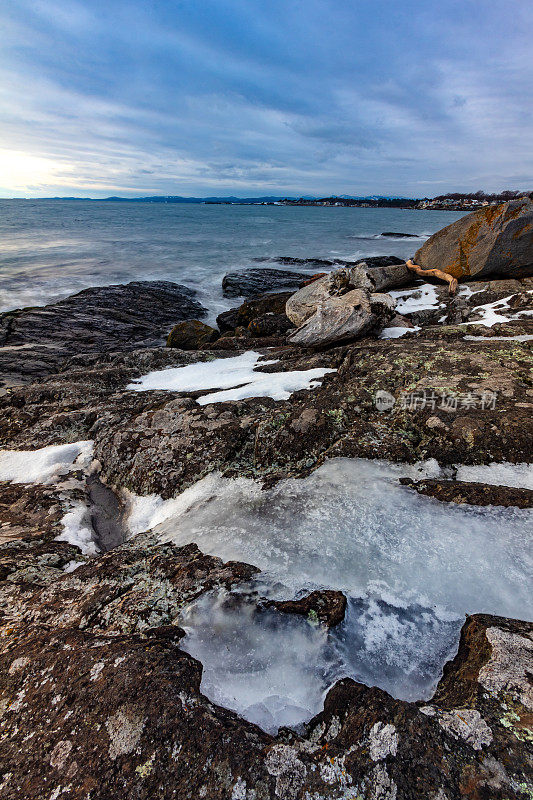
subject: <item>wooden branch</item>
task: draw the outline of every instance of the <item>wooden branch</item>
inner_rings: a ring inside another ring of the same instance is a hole
[[[449,294],[454,295],[457,289],[458,285],[457,279],[446,273],[438,269],[425,269],[413,263],[413,262],[410,258],[406,263],[407,268],[411,271],[422,277],[430,276],[444,281],[449,284]]]

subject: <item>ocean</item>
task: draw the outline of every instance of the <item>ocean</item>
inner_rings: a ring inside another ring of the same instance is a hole
[[[163,204],[73,200],[0,200],[0,310],[47,304],[88,287],[140,280],[164,279],[182,283],[198,291],[198,298],[209,310],[211,319],[236,303],[222,297],[221,280],[228,271],[251,266],[278,266],[276,258],[286,256],[302,258],[343,259],[351,260],[373,255],[393,255],[409,258],[429,235],[462,216],[460,212],[419,211],[392,209],[242,205]],[[388,239],[379,235],[386,231],[416,234],[418,238]]]

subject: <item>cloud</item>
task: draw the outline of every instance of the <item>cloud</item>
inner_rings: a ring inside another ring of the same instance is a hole
[[[0,13],[5,45],[0,60],[0,114],[1,118],[0,195],[52,195],[267,193],[380,193],[431,194],[445,187],[464,189],[532,188],[533,156],[530,146],[532,65],[529,40],[533,11],[528,1],[515,1],[512,14],[500,4],[443,0],[437,7],[418,0],[337,2],[330,0],[202,0],[164,0],[150,5],[139,0],[6,0]]]

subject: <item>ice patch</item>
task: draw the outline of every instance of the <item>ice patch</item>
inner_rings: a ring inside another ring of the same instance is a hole
[[[421,310],[437,308],[443,305],[439,300],[435,288],[430,284],[424,284],[424,285],[409,289],[389,291],[389,294],[397,300],[396,313],[401,314],[406,314]]]
[[[0,480],[18,483],[51,484],[74,468],[86,470],[91,462],[93,447],[93,441],[82,441],[69,444],[53,445],[35,450],[0,450]]]
[[[508,336],[492,336],[488,337],[480,336],[464,336],[463,339],[467,341],[480,341],[488,343],[496,341],[516,341],[523,342],[533,340],[533,334],[522,334],[524,335]]]
[[[336,588],[356,597],[365,596],[376,582],[394,597],[417,598],[418,603],[441,607],[459,614],[483,612],[522,618],[533,613],[528,587],[530,565],[522,542],[532,518],[529,510],[445,504],[416,493],[399,484],[397,478],[410,473],[405,466],[359,459],[332,459],[305,479],[287,479],[270,489],[258,492],[258,483],[245,479],[234,480],[211,476],[195,485],[195,503],[188,503],[186,512],[173,514],[171,505],[167,506],[168,516],[154,528],[160,538],[182,545],[195,541],[202,551],[228,559],[250,562],[294,592],[307,586]]]
[[[456,480],[484,483],[492,485],[499,485],[533,490],[533,464],[525,463],[521,463],[515,464],[506,462],[500,463],[494,462],[488,465],[458,466],[456,474]]]
[[[404,327],[400,326],[393,326],[391,327],[383,328],[380,334],[379,339],[390,339],[399,338],[409,333],[413,333],[421,329],[420,326],[415,326],[411,328]]]
[[[325,691],[343,675],[384,689],[394,696],[409,700],[430,698],[445,662],[454,654],[465,613],[483,612],[530,619],[533,612],[529,589],[532,567],[523,543],[532,522],[529,510],[447,504],[418,494],[398,483],[398,477],[450,477],[434,460],[410,466],[360,459],[333,459],[305,479],[287,479],[265,491],[252,479],[227,479],[212,474],[172,500],[131,498],[130,527],[151,528],[161,540],[183,545],[194,541],[206,553],[257,565],[262,571],[249,586],[240,588],[252,596],[238,599],[214,592],[190,606],[183,621],[188,633],[181,646],[204,664],[202,691],[214,701],[234,710],[268,730],[306,721],[321,709]],[[349,599],[345,621],[327,633],[312,620],[256,609],[256,597],[290,599],[319,587],[343,590]]]
[[[323,375],[336,370],[321,368],[299,371],[268,373],[256,371],[255,367],[275,364],[278,360],[266,360],[259,362],[264,356],[254,351],[248,351],[238,356],[191,364],[181,367],[155,371],[128,385],[128,389],[136,391],[144,391],[156,389],[183,392],[190,392],[211,389],[220,389],[225,391],[212,392],[197,398],[197,402],[201,405],[216,402],[268,396],[275,400],[287,400],[294,391],[315,388]]]

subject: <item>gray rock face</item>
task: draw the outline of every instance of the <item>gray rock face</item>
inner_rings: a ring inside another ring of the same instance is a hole
[[[324,303],[332,296],[344,295],[351,290],[358,289],[366,290],[371,293],[383,291],[387,289],[405,286],[413,282],[413,276],[404,263],[372,266],[373,258],[356,263],[353,267],[345,267],[338,269],[302,288],[288,299],[285,312],[293,324],[299,327],[315,313],[318,307]]]
[[[366,289],[354,289],[340,296],[331,296],[319,305],[313,315],[293,334],[289,338],[290,343],[308,347],[323,346],[355,339],[381,324],[383,326],[394,314],[395,302],[390,295],[382,294],[370,294]]]
[[[0,371],[4,376],[12,374],[14,382],[55,372],[65,358],[81,353],[127,350],[161,345],[173,325],[182,320],[203,317],[208,312],[194,299],[196,292],[180,284],[164,281],[147,281],[87,289],[58,302],[42,307],[33,307],[0,314]]]
[[[514,278],[533,276],[533,201],[529,196],[493,206],[488,206],[465,216],[431,236],[415,254],[415,262],[424,268],[434,268],[442,270],[458,279],[479,278],[490,275]]]
[[[287,289],[297,290],[304,280],[308,279],[310,274],[271,268],[251,268],[227,274],[222,281],[223,293],[225,297],[249,297],[266,292]]]

